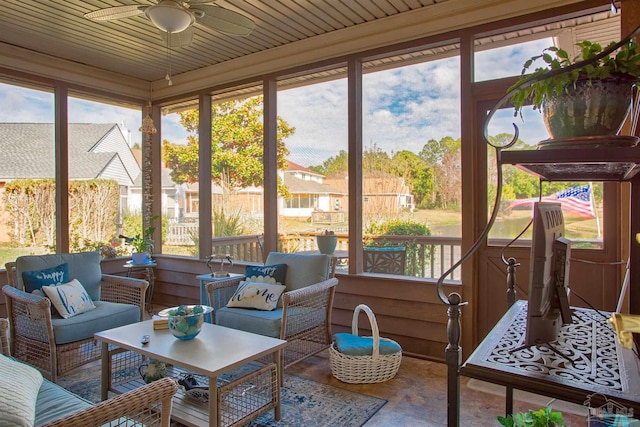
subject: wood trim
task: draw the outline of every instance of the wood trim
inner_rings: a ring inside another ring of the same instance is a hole
[[[473,98],[474,64],[473,34],[467,31],[463,31],[460,40],[460,106],[461,140],[462,228],[462,251],[465,252],[474,245],[482,229],[483,208],[486,213],[486,202],[482,203],[483,195],[487,193],[483,188],[484,181],[481,176],[486,175],[486,167],[482,170],[482,155],[478,153],[482,144],[478,141],[475,123],[476,117]],[[477,268],[479,256],[477,250],[462,266],[461,278],[462,284],[462,299],[469,304],[463,308],[460,316],[462,332],[461,343],[464,358],[468,355],[477,339],[477,322],[478,302],[477,295],[478,281]]]
[[[55,86],[54,95],[54,131],[55,135],[54,139],[55,149],[55,180],[56,190],[55,194],[56,208],[56,251],[60,253],[69,251],[69,200],[68,196],[69,180],[68,129],[68,88],[64,85],[59,84]]]
[[[348,188],[349,218],[348,229],[351,242],[356,243],[349,246],[349,274],[355,274],[363,272],[363,261],[364,255],[362,249],[363,232],[362,205],[363,196],[362,167],[363,144],[362,135],[362,106],[363,84],[362,77],[363,73],[361,60],[353,59],[348,62],[348,178]]]
[[[277,250],[278,232],[278,174],[277,105],[277,83],[275,79],[270,78],[263,81],[264,123],[264,152],[263,156],[264,178],[264,232],[265,236],[263,248],[263,256],[266,261],[266,254]]]
[[[199,126],[198,131],[199,145],[198,152],[199,158],[198,162],[199,184],[199,258],[203,259],[211,255],[212,247],[211,241],[212,237],[212,165],[211,161],[212,155],[212,100],[210,95],[206,94],[199,94]]]
[[[123,96],[129,99],[145,100],[148,96],[149,82],[124,75],[105,71],[101,69],[74,62],[64,60],[4,43],[0,43],[0,58],[2,58],[2,66],[18,76],[25,74],[35,76],[41,79],[45,79],[66,84],[70,87],[74,86],[100,89],[104,94],[108,93],[114,96]]]

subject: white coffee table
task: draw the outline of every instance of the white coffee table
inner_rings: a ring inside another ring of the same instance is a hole
[[[229,419],[248,421],[273,408],[275,419],[280,420],[281,414],[280,391],[282,384],[282,350],[287,341],[205,323],[200,334],[195,339],[188,341],[177,340],[168,330],[153,330],[152,321],[148,320],[101,332],[95,334],[95,338],[102,342],[102,399],[106,400],[109,391],[120,393],[143,384],[139,375],[124,383],[112,384],[112,373],[123,368],[122,353],[127,350],[153,358],[208,378],[209,384],[217,384],[217,377],[255,361],[265,362],[272,355],[273,362],[267,363],[259,370],[237,376],[232,383],[217,387],[209,387],[209,404],[184,396],[180,390],[173,401],[172,419],[189,426],[216,426],[224,424],[225,409],[233,413]],[[144,345],[140,342],[142,335],[150,335],[150,342]],[[225,408],[218,408],[219,398],[225,398]]]

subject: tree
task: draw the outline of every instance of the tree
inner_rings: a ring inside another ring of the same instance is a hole
[[[321,174],[328,178],[343,177],[347,175],[348,171],[348,153],[344,150],[340,150],[339,154],[324,161],[322,165],[318,166],[310,166],[309,169]]]
[[[390,172],[390,158],[388,154],[381,149],[375,143],[369,148],[364,149],[363,154],[363,173],[370,172]]]
[[[461,140],[448,136],[439,140],[431,139],[425,144],[419,154],[420,158],[434,171],[433,180],[433,190],[431,193],[431,206],[438,206],[445,208],[451,204],[459,207],[461,199]]]
[[[407,150],[403,150],[394,154],[390,166],[391,172],[395,175],[403,178],[409,187],[414,198],[415,205],[420,206],[427,194],[433,191],[433,169],[428,166],[427,163],[416,154]]]
[[[263,109],[262,96],[224,102],[212,105],[212,181],[223,189],[225,197],[238,188],[262,185],[264,172],[263,163]],[[168,141],[163,141],[163,157],[166,167],[171,168],[171,177],[177,184],[198,182],[199,139],[191,134],[186,145],[173,144]],[[283,141],[295,132],[295,128],[290,126],[278,116],[277,123],[277,160],[279,169],[286,169],[287,164],[285,158],[289,152]],[[198,130],[199,120],[198,111],[194,109],[180,113],[181,123],[188,131],[195,134]],[[286,190],[280,186],[280,194],[286,194]]]

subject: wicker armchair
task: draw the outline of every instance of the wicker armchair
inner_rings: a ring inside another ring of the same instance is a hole
[[[6,262],[5,265],[7,277],[8,284],[15,287],[17,286],[17,274],[16,263],[14,262]]]
[[[113,427],[122,426],[143,425],[149,427],[154,426],[169,427],[172,404],[172,399],[177,390],[177,385],[175,381],[169,378],[164,378],[117,396],[44,425],[48,427],[87,427],[108,425]],[[10,357],[8,334],[9,324],[8,319],[0,318],[0,353]]]
[[[334,264],[328,255],[290,254],[271,252],[266,259],[265,265],[287,264],[287,270],[284,284],[288,287],[282,296],[282,304],[272,311],[263,311],[251,309],[225,307],[227,303],[236,290],[241,279],[207,283],[206,287],[210,303],[214,310],[212,314],[213,323],[232,328],[279,338],[287,341],[283,356],[283,367],[288,367],[329,347],[331,340],[331,315],[335,290],[339,280],[333,277],[333,268]]]
[[[92,337],[95,332],[120,326],[142,320],[144,315],[145,295],[148,284],[145,280],[102,274],[100,268],[100,255],[96,252],[74,254],[56,254],[37,256],[26,256],[17,258],[17,282],[15,286],[5,285],[2,290],[5,296],[10,326],[10,343],[12,356],[39,369],[45,378],[55,382],[59,376],[84,364],[100,359],[100,344]],[[61,318],[51,306],[51,302],[48,298],[25,292],[21,279],[21,272],[56,266],[63,262],[68,262],[70,277],[75,278],[83,271],[90,270],[92,276],[97,278],[96,289],[93,294],[87,289],[94,301],[95,309],[67,319]]]

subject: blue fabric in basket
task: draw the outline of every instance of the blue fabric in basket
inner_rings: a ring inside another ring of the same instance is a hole
[[[371,356],[373,353],[373,338],[357,336],[349,333],[337,333],[333,335],[336,350],[343,354],[353,356]],[[400,345],[392,341],[385,340],[381,338],[379,342],[379,354],[384,355],[389,355],[402,351]]]

